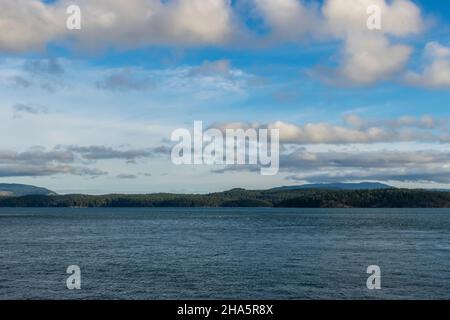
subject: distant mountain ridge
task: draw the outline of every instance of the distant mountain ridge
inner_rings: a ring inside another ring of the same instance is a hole
[[[34,195],[48,195],[46,196],[54,195],[58,194],[46,188],[22,184],[14,184],[0,183],[0,197],[16,197]]]
[[[386,184],[375,182],[361,182],[359,183],[328,183],[308,184],[292,186],[287,186],[279,187],[271,189],[272,190],[280,191],[285,190],[301,190],[310,189],[333,190],[373,190],[390,189],[394,189],[395,187]]]

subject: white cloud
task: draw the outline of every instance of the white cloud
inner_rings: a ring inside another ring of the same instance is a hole
[[[400,36],[405,36],[420,33],[424,27],[424,23],[422,18],[420,9],[412,2],[408,0],[395,0],[389,3],[385,0],[327,0],[323,6],[322,11],[328,31],[337,36],[344,37],[351,36],[355,33],[374,33],[367,29],[366,21],[369,16],[366,9],[370,6],[376,6],[380,8],[381,12],[381,29],[378,33]]]
[[[58,17],[56,9],[37,0],[2,0],[0,3],[0,30],[3,30],[0,34],[0,50],[10,52],[32,50],[40,50],[44,48],[49,41],[55,40],[64,33],[62,16]]]
[[[356,34],[349,37],[346,41],[344,56],[344,61],[339,70],[338,73],[353,83],[362,85],[371,84],[377,81],[389,79],[396,72],[403,69],[409,58],[412,50],[409,46],[401,45],[392,45],[387,38],[381,35],[371,34],[364,34],[356,35]]]
[[[122,49],[153,45],[223,45],[238,42],[239,34],[246,33],[245,24],[237,20],[236,7],[230,0],[60,0],[50,4],[35,0],[1,0],[0,5],[0,29],[9,31],[0,33],[0,52],[25,52],[45,49],[49,43],[58,41],[77,48],[96,50],[113,46]],[[312,40],[319,41],[338,41],[343,43],[336,69],[320,72],[320,76],[329,82],[343,84],[367,85],[390,79],[398,73],[402,73],[412,53],[412,47],[404,44],[400,38],[418,34],[426,28],[421,9],[410,0],[334,0],[314,1],[292,0],[252,0],[253,9],[270,29],[270,36],[258,38],[259,40],[296,41]],[[446,88],[450,86],[450,59],[446,53],[447,48],[437,43],[432,42],[427,45],[426,54],[430,62],[419,72],[409,72],[406,77],[408,83],[424,86]],[[80,5],[82,14],[82,30],[68,30],[66,26],[66,8],[73,4]],[[381,9],[381,30],[368,30],[366,24],[368,16],[366,9],[374,4]],[[29,86],[20,78],[14,80],[24,86]],[[256,36],[251,41],[258,41]]]
[[[418,72],[411,71],[407,73],[405,78],[408,83],[415,85],[434,88],[450,88],[450,47],[444,46],[437,42],[430,42],[425,46],[424,54],[426,62],[422,70]]]
[[[419,7],[407,0],[396,0],[389,4],[384,0],[328,0],[322,9],[329,32],[345,41],[345,47],[343,53],[343,61],[339,69],[333,76],[337,74],[354,84],[365,85],[391,78],[395,72],[402,70],[406,64],[412,51],[411,47],[405,45],[393,43],[389,36],[406,36],[419,33],[424,29],[424,24]],[[365,24],[369,16],[366,10],[371,5],[378,6],[381,10],[381,30],[369,30]]]
[[[302,126],[295,125],[279,121],[276,122],[271,124],[267,127],[281,130],[280,131],[280,139],[285,142],[305,144],[313,143],[362,143],[380,141],[385,141],[389,139],[387,132],[377,127],[373,127],[366,130],[360,130],[337,126],[327,123],[308,123]]]
[[[232,30],[231,29],[232,12],[229,0],[195,0],[181,1],[179,0],[174,3],[172,10],[168,11],[168,18],[167,27],[175,40],[178,41],[182,39],[186,39],[191,42],[212,43],[223,43],[230,34]]]
[[[376,121],[371,121],[363,119],[355,115],[346,115],[344,118],[344,125],[338,125],[325,122],[311,123],[300,125],[279,121],[267,124],[226,123],[215,126],[224,130],[227,128],[267,128],[280,130],[280,141],[287,144],[353,144],[357,143],[361,144],[387,142],[412,142],[416,141],[421,142],[450,142],[450,137],[448,131],[448,121],[440,121],[429,116],[424,116],[419,118],[413,117],[402,117],[398,119],[391,119]]]
[[[272,36],[279,40],[297,40],[302,39],[308,36],[313,36],[319,32],[320,23],[317,6],[306,6],[304,3],[297,0],[254,0],[257,12],[264,18],[265,22],[271,29],[273,33]]]
[[[422,18],[420,9],[412,2],[408,0],[395,0],[389,3],[385,0],[326,0],[320,9],[307,5],[305,1],[295,0],[255,0],[256,7],[272,30],[272,34],[280,40],[303,40],[306,35],[310,38],[325,39],[332,40],[336,39],[344,42],[341,60],[337,70],[320,75],[326,80],[337,83],[342,83],[342,78],[351,84],[366,85],[391,78],[395,72],[403,69],[409,59],[412,49],[408,46],[396,43],[399,40],[391,40],[390,36],[403,37],[420,33],[424,28],[424,22]],[[381,30],[369,30],[366,23],[368,18],[367,7],[377,5],[381,11]]]
[[[37,0],[1,0],[0,5],[0,29],[9,31],[0,33],[0,50],[14,52],[43,49],[49,42],[64,39],[74,40],[84,47],[96,48],[109,45],[134,47],[141,45],[164,44],[220,44],[226,42],[232,31],[232,12],[230,2],[226,0],[174,0],[170,1],[154,0],[79,0],[75,1],[67,0],[58,1],[54,4],[45,4]],[[80,5],[82,16],[82,30],[67,30],[66,25],[66,8],[72,4]]]
[[[115,45],[119,44],[133,46],[140,45],[163,44],[220,44],[226,41],[232,31],[232,10],[228,0],[189,0],[185,1],[177,0],[170,1],[150,0],[130,0],[126,1],[114,0],[79,0],[84,15],[82,29],[76,36],[81,43],[96,47],[99,40],[104,43]]]

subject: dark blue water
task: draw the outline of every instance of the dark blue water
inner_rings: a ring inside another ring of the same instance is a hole
[[[444,209],[188,209],[17,209],[2,208],[0,212],[0,299],[24,298],[77,299],[174,299],[219,298],[279,299],[416,298],[450,298],[450,210]],[[66,268],[70,265],[79,265],[81,269],[81,290],[67,290],[66,285]],[[381,290],[368,290],[366,268],[370,265],[378,265],[381,269]]]

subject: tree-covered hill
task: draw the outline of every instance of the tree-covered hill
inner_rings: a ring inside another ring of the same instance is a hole
[[[9,196],[16,197],[28,195],[56,195],[56,193],[50,190],[45,188],[22,184],[21,184],[0,183],[0,196]]]
[[[325,190],[319,189],[297,190],[255,190],[233,189],[228,191],[202,195],[198,194],[172,194],[166,193],[130,195],[120,194],[101,195],[97,196],[77,194],[71,195],[52,195],[46,196],[36,195],[17,197],[0,197],[0,207],[283,207],[300,208],[304,207],[313,208],[342,208],[349,207],[372,208],[403,208],[408,207],[415,208],[450,208],[450,192],[444,192],[421,190],[399,189],[361,190]]]

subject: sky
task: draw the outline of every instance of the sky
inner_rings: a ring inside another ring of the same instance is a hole
[[[3,121],[0,131],[0,182],[31,184],[46,187],[60,193],[112,193],[187,192],[204,193],[235,188],[262,189],[285,185],[311,183],[377,181],[408,188],[450,188],[450,3],[443,1],[377,0],[232,0],[0,0],[0,114]],[[180,127],[192,130],[195,120],[203,121],[204,127],[276,128],[280,130],[280,170],[276,176],[263,176],[252,166],[175,165],[170,158],[172,132]],[[77,4],[81,13],[81,29],[67,29],[67,7]],[[368,29],[369,6],[380,8],[380,28]]]

